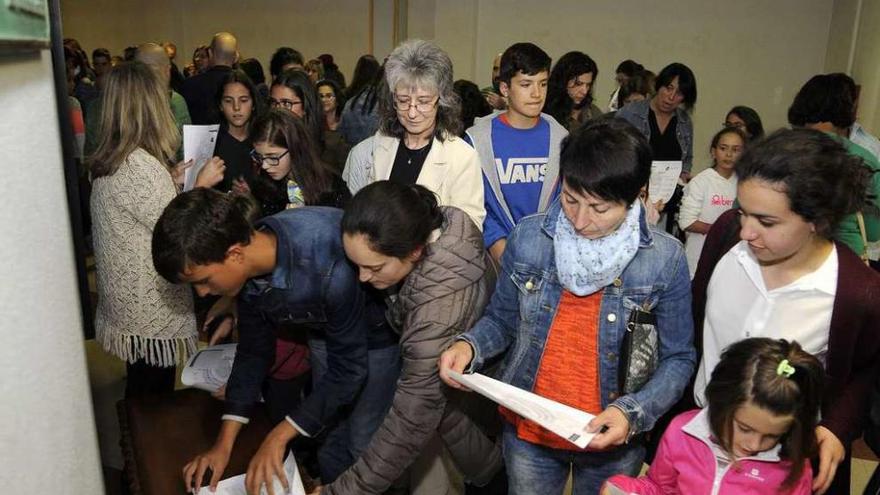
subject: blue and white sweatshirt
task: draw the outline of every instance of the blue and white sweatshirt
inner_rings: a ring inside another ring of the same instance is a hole
[[[559,159],[561,142],[568,135],[567,131],[550,116],[544,113],[535,127],[528,129],[518,129],[507,124],[503,114],[495,114],[477,120],[474,126],[467,130],[466,140],[472,144],[479,155],[483,175],[486,216],[483,226],[484,241],[487,248],[499,240],[507,237],[515,225],[525,216],[545,211],[559,193]]]

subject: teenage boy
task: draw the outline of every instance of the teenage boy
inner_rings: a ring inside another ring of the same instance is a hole
[[[359,280],[357,270],[346,260],[341,241],[341,210],[317,207],[301,207],[267,217],[251,227],[242,210],[242,200],[204,187],[177,196],[166,208],[155,226],[152,245],[154,265],[158,273],[173,283],[189,282],[199,295],[238,296],[239,344],[225,394],[225,411],[220,432],[213,447],[184,466],[185,486],[197,491],[208,468],[212,470],[210,482],[213,491],[226,468],[235,439],[261,394],[261,387],[276,356],[275,329],[293,324],[308,328],[313,374],[313,392],[300,402],[294,400],[285,415],[269,433],[249,465],[246,481],[249,493],[259,493],[262,482],[271,486],[273,475],[284,480],[282,464],[288,443],[299,435],[315,437],[321,434],[318,461],[322,482],[329,483],[354,462],[384,418],[393,396],[399,369],[399,353],[396,339],[384,319],[384,308]],[[291,402],[289,396],[276,399]]]
[[[541,112],[546,99],[551,59],[543,50],[531,43],[515,43],[503,53],[500,60],[499,89],[508,102],[507,111],[476,120],[474,126],[467,130],[467,138],[478,152],[483,172],[486,215],[483,227],[485,244],[494,258],[499,261],[506,244],[506,238],[521,218],[545,210],[557,196],[560,148],[561,142],[569,133],[550,116]]]

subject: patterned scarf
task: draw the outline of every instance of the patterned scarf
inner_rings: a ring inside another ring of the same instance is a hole
[[[641,209],[640,201],[635,201],[630,208],[623,223],[613,233],[597,239],[589,239],[578,234],[561,209],[559,213],[554,240],[555,258],[559,281],[565,289],[580,297],[594,293],[610,284],[620,275],[636,254],[639,248],[640,232],[639,220]]]

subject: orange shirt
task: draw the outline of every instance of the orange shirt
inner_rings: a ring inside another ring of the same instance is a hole
[[[602,297],[602,290],[582,298],[567,291],[563,291],[555,317],[550,327],[532,393],[595,415],[601,413],[598,349],[599,316]],[[501,407],[500,412],[504,418],[516,426],[518,437],[522,440],[552,448],[580,451],[578,447],[563,438],[531,421],[521,417],[511,411]]]

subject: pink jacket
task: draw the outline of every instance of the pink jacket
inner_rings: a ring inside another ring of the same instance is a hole
[[[727,454],[713,441],[708,419],[708,409],[687,411],[673,419],[663,436],[654,460],[645,476],[636,478],[620,475],[609,478],[608,483],[629,494],[648,495],[673,495],[677,494],[694,495],[758,495],[783,493],[780,487],[788,474],[791,463],[779,458],[779,445],[768,451],[762,452],[754,456],[740,459],[735,465],[727,462]],[[800,478],[786,494],[792,495],[811,495],[812,472],[809,462],[805,461],[805,468]]]

